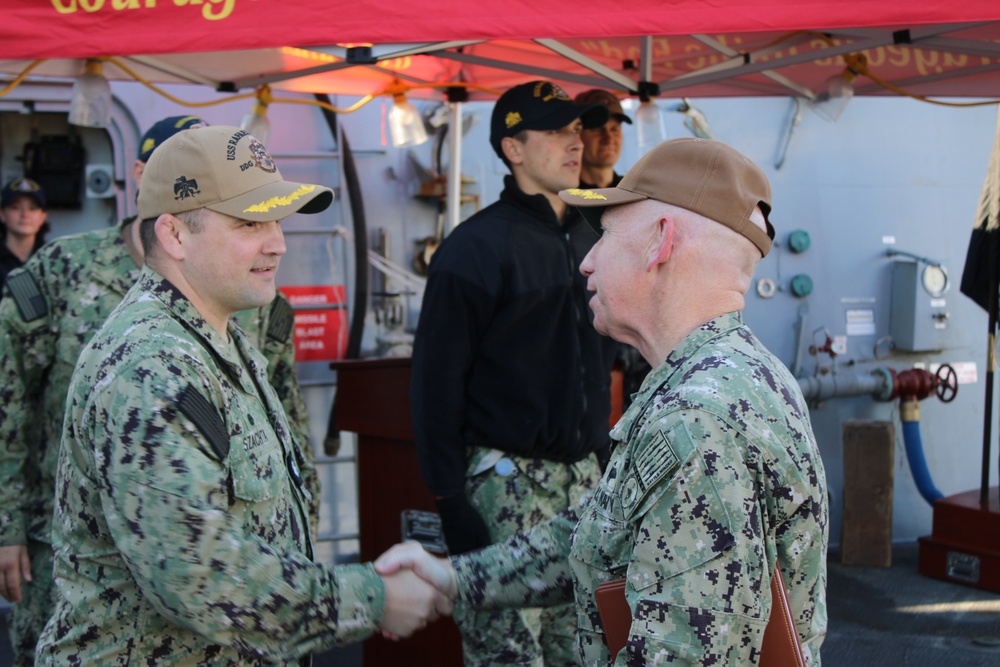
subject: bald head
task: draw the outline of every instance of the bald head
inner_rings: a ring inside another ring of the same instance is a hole
[[[760,249],[746,234],[690,210],[650,199],[607,207],[601,219],[603,235],[581,263],[581,271],[588,279],[588,290],[593,293],[589,304],[594,314],[594,325],[599,331],[639,349],[650,364],[659,363],[674,346],[694,329],[717,316],[741,310],[755,270],[761,259]],[[755,211],[749,218],[757,230],[767,225],[762,211]]]

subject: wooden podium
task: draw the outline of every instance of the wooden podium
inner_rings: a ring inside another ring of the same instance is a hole
[[[360,534],[360,557],[362,562],[372,561],[390,547],[402,541],[401,512],[408,509],[436,512],[434,501],[423,481],[418,465],[413,437],[409,396],[411,372],[410,358],[386,358],[384,359],[336,361],[330,364],[338,375],[335,403],[337,429],[358,434],[357,457]],[[437,621],[407,640],[392,642],[376,636],[364,643],[364,667],[394,667],[400,665],[433,665],[437,667],[459,667],[463,665],[460,634],[453,621],[449,618]]]
[[[987,506],[980,505],[980,488],[937,499],[933,505],[932,535],[918,538],[919,546],[919,571],[923,575],[995,592],[1000,594],[1000,488],[995,486],[988,489]]]

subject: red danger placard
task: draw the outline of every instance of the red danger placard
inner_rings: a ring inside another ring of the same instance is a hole
[[[295,310],[294,320],[295,361],[331,361],[343,358],[346,350],[348,330],[348,315],[346,306],[345,289],[343,285],[322,285],[318,286],[283,286],[279,288],[289,300]]]

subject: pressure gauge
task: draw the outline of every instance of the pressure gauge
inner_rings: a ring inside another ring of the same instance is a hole
[[[947,292],[950,287],[950,281],[947,272],[943,266],[939,265],[927,265],[923,270],[921,277],[922,284],[925,290],[933,297],[937,298],[942,296]]]

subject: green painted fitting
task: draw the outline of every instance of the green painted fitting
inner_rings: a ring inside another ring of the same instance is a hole
[[[795,230],[790,233],[788,237],[787,242],[790,251],[797,254],[803,253],[810,247],[811,241],[809,234],[803,230]]]
[[[795,297],[805,297],[812,293],[813,289],[813,282],[810,276],[806,274],[798,274],[791,279],[790,290]]]

